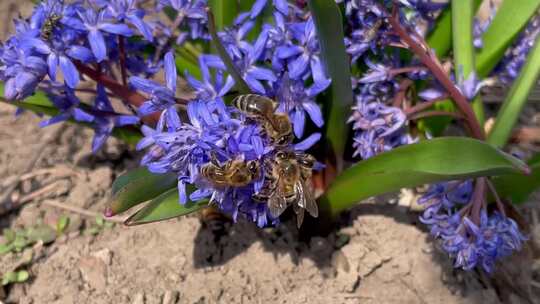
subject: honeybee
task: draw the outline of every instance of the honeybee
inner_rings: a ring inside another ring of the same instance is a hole
[[[366,30],[364,36],[364,42],[369,42],[371,41],[375,38],[377,33],[382,26],[383,24],[383,20],[381,19],[377,19],[377,20],[372,27]]]
[[[303,221],[305,210],[313,217],[318,217],[318,207],[314,198],[313,189],[311,182],[312,170],[315,164],[315,160],[313,156],[303,153],[287,151],[278,151],[272,160],[268,160],[265,165],[266,172],[265,179],[265,183],[262,190],[253,196],[256,201],[267,202],[270,214],[274,217],[278,217],[289,205],[293,205],[293,209],[297,216],[297,226],[300,227]]]
[[[204,227],[208,228],[211,232],[217,235],[221,235],[224,234],[228,224],[232,221],[228,216],[222,213],[217,206],[213,205],[201,210],[200,215],[200,219]]]
[[[246,161],[242,158],[238,158],[226,161],[224,164],[220,165],[215,156],[213,156],[211,162],[205,165],[201,169],[201,175],[214,185],[214,187],[240,187],[245,186],[258,177],[260,173],[260,167],[258,161]]]
[[[286,114],[276,113],[277,103],[273,100],[263,96],[254,94],[249,94],[245,95],[240,95],[233,100],[233,105],[245,114],[249,118],[257,121],[261,123],[264,131],[272,141],[278,145],[285,145],[292,142],[293,138],[293,131],[291,122]]]
[[[41,38],[46,41],[49,41],[53,32],[54,29],[58,24],[62,18],[62,16],[57,13],[58,11],[55,6],[58,5],[63,6],[63,1],[59,1],[57,2],[53,2],[52,4],[49,2],[46,3],[45,6],[48,7],[48,10],[52,11],[45,19],[41,28]]]

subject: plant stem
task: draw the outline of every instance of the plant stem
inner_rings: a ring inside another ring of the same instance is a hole
[[[147,99],[142,95],[136,92],[131,90],[126,86],[124,86],[108,76],[93,69],[83,64],[76,62],[75,64],[78,70],[83,74],[87,76],[96,82],[102,85],[108,89],[115,95],[125,101],[129,104],[136,107],[140,107]],[[144,122],[150,125],[155,125],[159,119],[160,115],[159,111],[142,118]]]
[[[463,120],[464,118],[463,116],[458,113],[443,111],[439,111],[433,110],[435,111],[427,111],[416,113],[411,113],[408,117],[409,120],[416,120],[429,117],[440,116],[447,116],[455,118],[459,120]]]
[[[443,95],[443,96],[424,102],[419,103],[414,106],[409,108],[405,110],[405,114],[407,115],[411,115],[425,110],[433,106],[437,103],[441,101],[445,100],[449,97],[447,95]],[[450,113],[452,112],[447,112]]]
[[[425,42],[422,37],[418,35],[410,34],[401,23],[396,10],[389,19],[390,24],[397,35],[408,45],[410,50],[418,56],[421,61],[431,72],[439,82],[447,91],[454,101],[456,105],[463,114],[468,125],[472,136],[483,141],[485,138],[484,132],[477,119],[474,112],[467,99],[454,84],[442,67],[435,54],[430,49]]]
[[[413,83],[410,79],[405,79],[400,83],[399,90],[394,97],[393,106],[396,107],[401,107],[405,99],[406,95],[407,92],[409,88]]]
[[[124,38],[123,36],[119,36],[118,38],[119,42],[119,52],[120,68],[121,72],[122,84],[127,87],[127,80],[126,61],[126,55]]]

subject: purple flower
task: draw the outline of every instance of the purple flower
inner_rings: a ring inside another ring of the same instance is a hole
[[[366,103],[359,101],[353,109],[353,113],[349,119],[348,122],[353,124],[353,129],[355,132],[353,148],[355,148],[354,156],[360,155],[361,159],[366,159],[399,146],[415,142],[406,132],[405,126],[406,122],[406,117],[400,108],[386,106],[377,102]]]
[[[515,251],[520,249],[526,238],[520,231],[515,221],[503,215],[498,210],[489,215],[486,209],[482,208],[476,216],[472,212],[471,204],[482,203],[474,201],[472,181],[449,182],[432,185],[418,202],[427,206],[420,220],[430,227],[432,235],[441,239],[443,249],[451,256],[455,258],[455,267],[470,270],[476,267],[480,267],[488,273],[492,272],[495,262],[510,255]]]
[[[83,12],[78,12],[80,18],[84,27],[87,31],[87,39],[93,53],[98,62],[100,62],[107,58],[107,51],[104,33],[109,33],[129,37],[133,35],[133,31],[125,24],[119,23],[111,23],[109,18],[107,18],[107,10],[102,10],[97,13],[91,9],[87,9]]]
[[[99,150],[111,134],[114,128],[124,126],[137,124],[139,120],[138,116],[128,115],[122,115],[114,113],[114,110],[103,86],[98,85],[97,90],[97,94],[93,108],[96,113],[93,126],[95,133],[92,144],[92,150],[95,154]]]
[[[60,91],[52,93],[49,98],[55,106],[56,108],[60,110],[59,114],[41,122],[40,123],[40,127],[43,127],[68,120],[68,119],[72,119],[79,122],[83,122],[90,123],[95,120],[95,116],[88,112],[81,109],[80,107],[81,103],[79,99],[76,97],[75,93],[71,88],[66,87],[64,88],[60,88]]]
[[[298,45],[292,44],[278,47],[276,51],[279,58],[287,60],[287,66],[291,79],[303,79],[308,76],[312,75],[314,80],[317,82],[326,78],[324,69],[320,59],[320,55],[319,42],[317,38],[314,24],[311,17],[308,21],[299,23],[294,23],[290,25],[290,30],[293,37],[298,43]]]
[[[4,47],[2,53],[1,62],[3,66],[2,77],[5,81],[5,88],[4,95],[7,100],[21,100],[33,94],[38,84],[43,78],[47,71],[47,65],[45,61],[39,57],[31,55],[30,51],[23,48],[16,44],[9,44]]]
[[[530,51],[534,45],[537,39],[540,35],[540,15],[536,14],[531,20],[525,29],[520,35],[512,47],[506,51],[505,55],[495,69],[494,74],[498,76],[503,83],[508,84],[517,78],[525,62]]]
[[[165,56],[164,61],[164,66],[166,82],[166,87],[154,81],[137,76],[132,76],[129,81],[134,88],[150,95],[150,97],[138,110],[140,116],[145,116],[155,112],[171,109],[171,112],[175,111],[174,106],[175,102],[176,86],[177,76],[175,60],[172,52],[168,52]]]
[[[212,79],[212,75],[210,72],[208,63],[215,61],[221,62],[221,60],[214,55],[201,55],[199,59],[199,64],[202,76],[202,81],[197,80],[187,73],[186,74],[186,79],[191,87],[196,91],[197,99],[205,101],[211,101],[220,100],[224,95],[228,93],[234,84],[234,82],[231,76],[227,76],[224,83],[223,72],[221,69],[216,69],[214,79]]]
[[[206,21],[207,16],[205,10],[207,6],[206,0],[160,0],[158,6],[159,11],[163,6],[172,7],[177,13],[175,23],[179,26],[186,24],[190,30],[191,39],[206,38],[207,34],[205,28],[207,20]],[[183,34],[178,36],[176,43],[180,45],[184,42],[187,37]]]
[[[145,11],[137,7],[137,0],[113,0],[108,4],[107,8],[110,15],[118,21],[122,23],[127,21],[138,29],[140,33],[144,36],[147,41],[153,41],[152,29],[143,19],[145,15]]]
[[[320,108],[315,102],[315,98],[318,94],[326,89],[329,85],[330,81],[324,83],[316,84],[308,88],[305,88],[303,81],[289,79],[289,78],[286,72],[276,85],[275,99],[278,101],[279,105],[277,110],[283,113],[287,113],[291,118],[294,129],[294,132],[297,138],[302,138],[304,129],[306,112],[313,123],[319,128],[324,125],[324,119]]]

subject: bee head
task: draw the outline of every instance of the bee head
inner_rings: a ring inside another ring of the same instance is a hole
[[[249,171],[252,175],[253,176],[258,176],[259,172],[259,165],[257,161],[252,160],[247,162],[247,167]]]

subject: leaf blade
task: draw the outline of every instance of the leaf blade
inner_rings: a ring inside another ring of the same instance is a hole
[[[527,175],[517,174],[510,174],[497,177],[492,180],[498,193],[501,198],[510,198],[513,204],[520,204],[526,201],[529,196],[536,190],[540,188],[540,154],[538,154],[527,163],[531,169],[531,174]]]
[[[488,142],[499,147],[504,146],[507,142],[523,108],[527,101],[530,93],[536,84],[536,80],[540,77],[540,39],[537,40],[533,48],[531,49],[528,57],[522,68],[518,77],[514,82],[498,114],[493,127],[491,131],[488,135]]]
[[[513,41],[524,27],[540,6],[540,0],[529,0],[527,1],[503,1],[492,23],[482,37],[483,41],[483,48],[478,53],[476,63],[478,74],[485,78],[492,70],[503,56],[507,48]]]
[[[329,104],[325,104],[325,112],[329,113],[326,122],[326,136],[330,144],[332,149],[331,153],[336,155],[338,175],[342,168],[342,160],[349,132],[349,127],[343,122],[347,121],[347,116],[353,103],[353,96],[351,80],[351,69],[348,57],[344,43],[344,34],[341,11],[335,1],[331,0],[310,0],[308,4],[313,17],[319,40],[321,49],[321,58],[332,81],[331,87],[332,99]]]
[[[320,201],[321,209],[327,211],[334,216],[365,198],[398,190],[402,188],[411,187],[439,181],[468,178],[482,176],[514,173],[520,170],[524,172],[528,169],[524,163],[483,142],[469,138],[455,137],[446,137],[425,141],[411,145],[403,146],[361,162],[343,172],[329,188]]]
[[[145,224],[155,222],[162,221],[189,214],[197,211],[209,205],[207,200],[195,202],[189,202],[184,205],[180,205],[178,192],[175,188],[170,190],[157,197],[140,210],[134,214],[125,221],[125,225],[130,226]],[[193,191],[193,189],[188,189],[189,193]]]
[[[151,174],[146,168],[142,167],[128,172],[122,175],[115,180],[112,186],[112,198],[107,209],[107,216],[111,216],[125,211],[137,205],[152,199],[160,195],[171,188],[175,188],[177,184],[177,179],[176,175],[171,173],[167,174]]]

